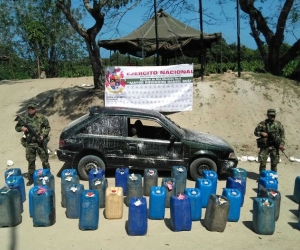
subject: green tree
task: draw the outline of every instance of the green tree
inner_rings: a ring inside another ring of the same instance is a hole
[[[94,81],[94,88],[99,89],[104,88],[105,79],[104,70],[104,65],[100,56],[100,50],[96,42],[96,38],[99,33],[104,25],[105,13],[109,12],[109,10],[115,10],[128,4],[130,0],[82,0],[85,9],[91,16],[95,21],[94,25],[87,29],[86,29],[80,24],[78,19],[74,15],[74,9],[72,9],[72,0],[57,0],[57,6],[59,7],[74,30],[84,39],[90,60],[92,68]]]
[[[31,76],[39,77],[41,69],[45,71],[48,77],[54,77],[58,76],[59,72],[58,62],[63,59],[66,60],[75,60],[82,56],[82,46],[79,42],[79,37],[75,31],[71,28],[63,15],[56,5],[56,0],[20,0],[16,1],[1,1],[0,27],[1,25],[0,34],[1,42],[9,47],[14,52],[14,56],[25,59],[28,64],[23,69],[27,70]]]
[[[247,18],[248,18],[253,37],[256,43],[262,59],[264,63],[265,70],[275,75],[283,75],[283,70],[287,64],[294,60],[296,60],[299,55],[300,47],[300,38],[291,46],[287,48],[284,43],[284,38],[285,32],[292,32],[292,28],[300,24],[300,1],[296,0],[287,0],[278,2],[277,6],[274,6],[275,2],[266,0],[262,1],[256,0],[239,0],[241,10],[245,13]],[[273,4],[272,8],[267,8],[268,4]],[[263,11],[266,13],[264,16]],[[261,4],[263,4],[264,10]],[[273,12],[269,10],[275,10]]]
[[[12,15],[11,17],[9,14],[10,10],[6,2],[7,1],[0,1],[0,10],[1,8],[0,15],[0,43],[8,45],[11,44],[12,38],[11,28],[11,24],[13,21]]]

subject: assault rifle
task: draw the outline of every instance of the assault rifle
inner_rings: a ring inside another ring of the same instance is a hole
[[[38,142],[38,143],[42,144],[43,147],[46,152],[48,152],[47,144],[49,140],[47,138],[43,138],[42,142],[39,138],[41,138],[40,137],[34,129],[28,124],[18,115],[17,115],[15,119],[15,121],[18,121],[20,125],[26,127],[28,131],[28,141],[32,141],[33,137],[35,137]]]
[[[275,144],[273,145],[278,148],[279,148],[280,144],[280,138],[277,137],[277,138],[270,132],[268,132],[268,138],[270,138],[270,142]],[[285,156],[288,160],[289,159],[287,155],[285,154],[284,149],[281,149],[281,151]]]
[[[281,151],[285,156],[288,160],[289,158],[285,153],[283,148]]]
[[[275,137],[272,132],[267,132],[270,143],[273,143],[274,146],[278,148],[279,148],[280,144],[280,139],[279,137]]]

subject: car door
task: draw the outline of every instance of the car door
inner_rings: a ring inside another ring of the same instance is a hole
[[[159,169],[169,169],[175,165],[181,165],[183,162],[183,153],[181,141],[177,141],[172,144],[170,139],[172,134],[168,131],[159,123],[155,120],[138,118],[135,117],[134,119],[127,118],[131,120],[137,119],[136,120],[142,121],[143,127],[143,131],[139,133],[139,128],[137,128],[137,135],[141,135],[139,136],[129,134],[125,139],[124,164],[132,168],[144,168],[153,167]],[[129,130],[135,127],[136,122],[128,122],[129,126]],[[162,136],[158,135],[162,134]]]

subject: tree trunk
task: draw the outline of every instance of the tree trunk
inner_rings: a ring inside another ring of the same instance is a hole
[[[36,53],[37,67],[37,79],[41,78],[40,77],[41,72],[40,65],[39,55],[37,54]]]
[[[62,10],[70,24],[75,29],[78,34],[84,38],[88,51],[89,57],[92,67],[94,79],[94,89],[104,89],[105,83],[105,76],[102,61],[100,55],[100,50],[96,42],[96,37],[103,25],[104,21],[104,15],[101,11],[101,8],[107,4],[106,1],[93,1],[93,7],[90,6],[90,0],[83,0],[83,4],[87,10],[95,20],[95,24],[90,28],[87,31],[81,27],[81,26],[72,14],[71,9],[71,0],[59,0],[56,5]]]
[[[274,46],[273,38],[272,41],[269,45],[268,50],[268,63],[266,66],[266,71],[274,75],[280,76],[282,75],[282,71],[283,69],[281,64],[280,63],[280,59],[279,52],[280,46],[276,46],[276,42]]]
[[[100,50],[97,44],[96,43],[96,39],[97,38],[93,37],[93,33],[89,32],[89,30],[88,29],[87,35],[88,35],[85,39],[86,45],[88,50],[90,62],[91,62],[94,80],[94,88],[97,89],[104,89],[105,83],[105,79],[104,68],[101,57],[100,56]]]

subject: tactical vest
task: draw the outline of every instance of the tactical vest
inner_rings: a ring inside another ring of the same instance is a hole
[[[275,120],[273,123],[269,123],[266,119],[265,121],[265,130],[268,134],[268,138],[267,142],[268,146],[272,146],[279,147],[279,146],[281,142],[280,127],[279,122]]]
[[[41,114],[36,114],[33,118],[26,116],[24,120],[29,125],[35,130],[37,134],[41,134],[42,130],[41,132],[42,127],[41,126],[43,122],[43,115]],[[33,135],[29,135],[29,133],[26,134],[27,142],[28,143],[37,142],[37,139],[39,138],[35,138]]]

